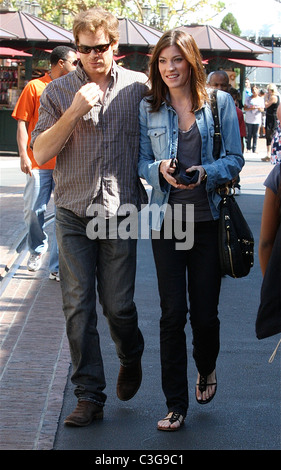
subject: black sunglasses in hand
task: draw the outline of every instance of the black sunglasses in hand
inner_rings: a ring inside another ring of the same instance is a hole
[[[112,42],[112,39],[110,42],[106,44],[102,44],[94,46],[80,45],[78,45],[76,46],[78,51],[83,54],[90,54],[90,53],[93,49],[95,53],[102,53],[106,52],[109,48]]]

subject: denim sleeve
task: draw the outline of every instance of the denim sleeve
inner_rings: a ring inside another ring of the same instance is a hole
[[[243,167],[245,162],[242,153],[241,142],[238,119],[233,98],[228,93],[222,92],[218,93],[217,97],[218,101],[218,105],[221,135],[222,139],[221,147],[220,158],[203,164],[208,176],[206,190],[210,191],[214,190],[218,185],[221,185],[231,180],[237,176]]]
[[[161,178],[159,170],[161,160],[156,160],[152,147],[151,140],[149,135],[149,131],[147,123],[147,119],[149,111],[149,107],[148,103],[143,99],[140,104],[139,113],[140,135],[139,155],[138,166],[138,172],[140,177],[145,179],[154,189],[166,193],[169,187],[168,183]]]

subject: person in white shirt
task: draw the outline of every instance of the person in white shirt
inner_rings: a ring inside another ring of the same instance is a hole
[[[261,124],[262,114],[264,110],[264,103],[263,98],[259,96],[259,91],[256,85],[251,86],[252,95],[247,97],[244,105],[245,115],[245,119],[247,131],[247,151],[252,151],[253,153],[257,153],[256,151],[258,135],[259,128]]]

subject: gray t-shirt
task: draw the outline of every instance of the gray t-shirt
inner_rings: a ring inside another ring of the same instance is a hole
[[[265,186],[269,188],[276,194],[277,194],[281,179],[281,168],[280,163],[276,163],[274,167],[269,174],[266,179],[264,183]]]
[[[178,189],[172,186],[170,192],[169,203],[172,207],[176,204],[181,204],[184,206],[188,204],[194,204],[194,221],[197,222],[213,220],[207,196],[205,184],[203,183],[191,190],[183,189]],[[196,121],[194,123],[188,131],[181,131],[179,128],[178,144],[177,159],[186,169],[194,165],[201,165],[201,136],[198,129]],[[185,210],[183,210],[183,215],[185,214]]]

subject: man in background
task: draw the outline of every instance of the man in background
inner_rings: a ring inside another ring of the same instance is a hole
[[[77,58],[76,51],[67,46],[58,46],[52,52],[50,58],[51,70],[41,77],[30,81],[25,87],[21,94],[13,111],[12,116],[18,121],[17,130],[17,141],[20,158],[21,171],[27,175],[27,179],[24,194],[24,217],[28,232],[28,246],[30,254],[27,265],[29,271],[36,271],[40,269],[43,255],[48,250],[48,235],[43,231],[44,219],[44,215],[54,187],[53,172],[56,162],[55,157],[47,163],[41,166],[36,163],[30,146],[31,134],[38,120],[38,111],[40,104],[40,97],[43,91],[51,81],[60,77],[75,69],[77,64]],[[50,279],[59,280],[59,272],[58,251],[55,232],[54,228],[53,238],[50,255],[49,269],[50,273],[49,275]]]
[[[229,86],[229,77],[227,73],[223,70],[218,70],[210,73],[207,78],[207,84],[210,88],[217,89],[227,92],[228,92]]]
[[[243,113],[239,107],[238,98],[238,91],[232,87],[230,87],[228,74],[223,70],[219,70],[217,71],[211,72],[208,76],[207,80],[207,84],[210,88],[217,89],[230,93],[234,100],[236,107],[237,116],[238,118],[241,141],[242,154],[244,151],[244,139],[246,136],[246,127],[244,119]],[[234,183],[235,193],[236,195],[240,194],[241,187],[240,184],[240,178],[239,174]]]

